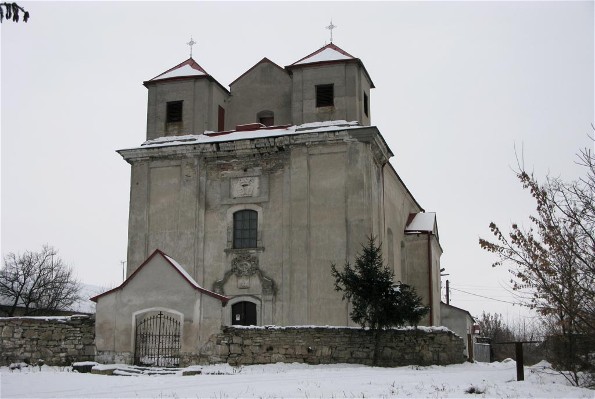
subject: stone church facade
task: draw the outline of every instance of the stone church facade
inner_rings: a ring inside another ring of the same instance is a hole
[[[395,279],[414,286],[431,310],[423,324],[440,326],[440,246],[435,214],[424,212],[389,162],[392,153],[376,126],[371,125],[370,90],[375,87],[361,60],[331,43],[284,68],[264,58],[225,88],[191,58],[144,83],[148,90],[147,140],[139,147],[117,151],[131,167],[127,278],[121,286],[93,298],[97,303],[96,341],[99,361],[152,364],[143,348],[150,322],[170,322],[172,346],[183,354],[198,354],[212,335],[226,325],[319,325],[352,326],[348,304],[335,289],[329,266],[353,260],[368,236],[375,235],[382,244],[385,262],[395,271]]]

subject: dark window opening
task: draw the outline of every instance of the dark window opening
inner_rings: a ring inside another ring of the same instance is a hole
[[[260,118],[259,119],[259,123],[260,123],[266,126],[273,126],[274,124],[274,118],[272,117],[262,117]]]
[[[166,107],[166,123],[182,122],[183,101],[174,101],[172,102],[167,102]]]
[[[218,131],[224,131],[225,117],[225,110],[223,107],[219,106],[218,107]]]
[[[245,301],[243,302],[239,302],[233,305],[232,306],[232,325],[242,325],[246,326],[253,325],[257,325],[257,317],[256,304],[249,302]]]
[[[244,248],[257,248],[257,235],[258,213],[252,210],[241,210],[243,211],[238,211],[233,214],[233,248],[239,249]]]
[[[257,116],[258,122],[266,126],[273,126],[274,124],[274,113],[271,111],[262,111],[257,114]]]
[[[323,107],[334,106],[334,84],[326,84],[324,85],[316,85],[316,107]]]
[[[363,102],[364,109],[364,113],[367,118],[369,115],[369,103],[368,96],[364,91],[364,104]]]

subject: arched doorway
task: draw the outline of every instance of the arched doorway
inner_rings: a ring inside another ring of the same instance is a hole
[[[251,302],[243,301],[232,305],[232,325],[242,325],[246,326],[253,325],[257,325],[257,311],[256,304]]]
[[[136,330],[134,364],[144,366],[173,367],[179,366],[180,359],[181,329],[181,323],[174,316],[170,316],[160,311],[158,313],[152,312],[148,312],[145,316],[137,321]]]

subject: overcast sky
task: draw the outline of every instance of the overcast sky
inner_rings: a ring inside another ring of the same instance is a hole
[[[199,2],[168,3],[154,2],[18,2],[32,14],[29,23],[2,22],[1,33],[1,253],[38,250],[45,243],[55,246],[83,282],[112,287],[122,282],[122,262],[126,257],[130,167],[114,150],[140,145],[145,140],[147,91],[141,83],[189,58],[188,40],[195,38],[194,59],[225,87],[265,56],[284,67],[328,43],[330,18],[336,26],[333,43],[363,61],[375,85],[370,100],[372,124],[377,125],[394,154],[393,165],[424,210],[437,212],[443,263],[452,285],[451,303],[478,315],[483,311],[503,313],[507,317],[519,317],[519,307],[463,293],[455,289],[509,302],[506,268],[492,269],[493,256],[479,249],[478,237],[489,237],[490,221],[506,226],[514,221],[525,223],[534,206],[528,192],[523,191],[512,170],[517,165],[515,149],[524,156],[524,166],[542,178],[548,173],[571,180],[582,172],[575,164],[577,151],[590,145],[594,115],[594,2],[348,2],[313,3]]]

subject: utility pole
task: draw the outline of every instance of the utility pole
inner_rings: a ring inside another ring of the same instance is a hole
[[[449,305],[450,292],[449,287],[449,280],[446,280],[446,304]],[[443,273],[445,272],[445,268],[441,268],[440,271],[440,277],[442,277],[450,275],[449,273]]]
[[[124,265],[128,262],[126,261],[121,261],[122,267],[122,278],[124,282],[125,279],[125,267]]]

